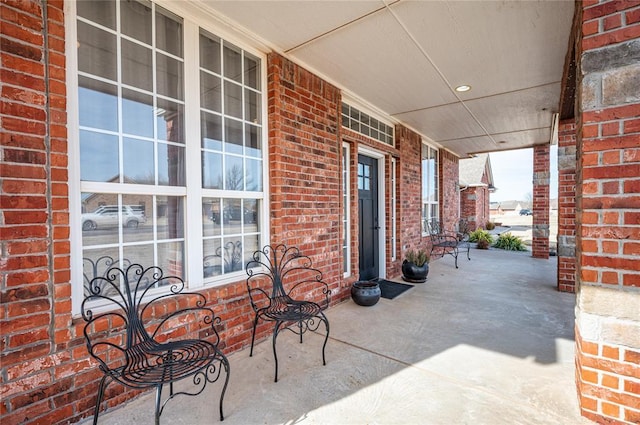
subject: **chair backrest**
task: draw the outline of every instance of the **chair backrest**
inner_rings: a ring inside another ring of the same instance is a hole
[[[188,334],[188,327],[192,331],[201,323],[207,327],[207,333],[215,339],[215,345],[219,340],[219,336],[213,324],[220,322],[211,309],[206,307],[206,298],[200,293],[183,292],[185,285],[183,280],[176,276],[165,276],[162,270],[156,266],[145,268],[138,264],[132,264],[125,268],[113,267],[91,280],[88,293],[82,304],[81,311],[85,322],[84,333],[90,354],[101,362],[105,367],[114,361],[114,357],[123,356],[125,352],[139,345],[167,338],[169,334],[173,336]],[[156,288],[166,287],[159,295],[153,294]],[[200,317],[200,321],[193,321],[194,314]]]
[[[292,297],[294,293],[304,296],[320,289],[321,295],[319,303],[322,307],[328,306],[330,299],[330,291],[327,284],[323,280],[321,271],[312,267],[312,261],[308,256],[304,255],[295,247],[286,247],[283,243],[274,246],[266,245],[263,249],[254,252],[252,258],[246,265],[246,271],[248,275],[247,284],[252,303],[255,301],[253,297],[257,287],[264,278],[269,282],[267,290],[259,290],[271,299],[281,297]]]
[[[432,218],[427,222],[428,232],[431,236],[435,236],[444,234],[444,230],[441,226],[441,225],[440,221],[436,218]]]

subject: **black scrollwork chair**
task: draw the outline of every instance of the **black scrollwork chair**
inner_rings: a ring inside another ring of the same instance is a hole
[[[470,259],[469,251],[470,247],[468,240],[468,236],[466,236],[460,231],[452,232],[445,230],[440,221],[436,219],[432,219],[427,222],[428,231],[431,243],[431,249],[430,256],[432,256],[440,251],[441,256],[448,254],[455,258],[455,267],[458,268],[458,261],[459,247],[466,242],[467,246],[467,254],[469,261]]]
[[[132,388],[139,389],[156,388],[155,416],[156,425],[167,402],[177,395],[199,395],[208,383],[213,383],[221,377],[223,367],[226,375],[220,398],[219,412],[223,421],[223,401],[229,378],[229,361],[218,348],[219,336],[215,326],[221,322],[211,308],[205,307],[206,299],[201,293],[182,292],[185,286],[183,280],[174,276],[165,276],[159,267],[144,268],[138,264],[133,264],[125,268],[113,267],[91,281],[89,291],[82,304],[82,315],[86,323],[84,330],[88,352],[99,362],[99,368],[104,374],[100,382],[93,422],[97,424],[100,406],[107,384],[113,380]],[[184,378],[192,378],[195,390],[174,392],[173,383]],[[169,384],[169,396],[162,403],[162,387]],[[187,339],[194,334],[206,339]]]
[[[276,348],[276,342],[279,332],[284,328],[300,335],[300,344],[303,340],[303,335],[307,330],[316,331],[323,322],[327,333],[322,348],[323,365],[326,365],[325,350],[329,335],[329,322],[323,311],[327,308],[330,302],[330,291],[328,286],[322,279],[322,273],[313,267],[309,257],[301,254],[297,248],[280,244],[275,246],[268,245],[253,253],[252,260],[247,263],[246,270],[248,275],[247,284],[251,305],[255,313],[250,354],[252,356],[257,324],[260,319],[275,322],[272,340],[272,345],[275,363],[275,383],[278,379],[278,360]]]

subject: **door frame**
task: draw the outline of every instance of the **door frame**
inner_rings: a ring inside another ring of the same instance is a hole
[[[368,147],[359,146],[356,154],[367,156],[376,159],[378,163],[378,221],[379,225],[378,234],[378,257],[379,261],[378,268],[378,277],[386,277],[386,223],[386,206],[387,202],[386,193],[386,176],[385,171],[386,157],[384,153]],[[354,176],[357,180],[357,173],[354,173]],[[356,166],[357,168],[357,159]]]

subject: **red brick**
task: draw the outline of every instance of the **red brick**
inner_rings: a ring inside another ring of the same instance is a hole
[[[620,27],[622,23],[622,14],[618,13],[618,14],[608,16],[604,18],[603,23],[603,27],[605,31],[607,31]]]
[[[625,12],[625,16],[627,25],[628,25],[640,22],[640,8],[636,8],[638,9],[630,10]]]

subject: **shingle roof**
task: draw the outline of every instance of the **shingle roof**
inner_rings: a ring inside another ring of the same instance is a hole
[[[459,182],[460,186],[474,186],[483,185],[482,178],[486,169],[488,176],[489,187],[493,187],[493,178],[491,170],[490,160],[488,154],[481,154],[474,157],[459,160]]]

